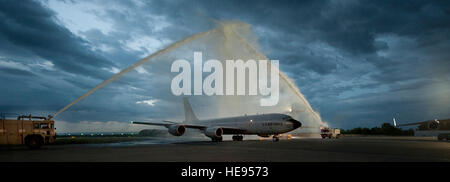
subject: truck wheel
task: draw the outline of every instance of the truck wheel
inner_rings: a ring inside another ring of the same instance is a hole
[[[40,148],[43,144],[43,142],[42,137],[36,136],[31,136],[26,139],[26,143],[27,147],[29,147],[31,149],[36,149]]]

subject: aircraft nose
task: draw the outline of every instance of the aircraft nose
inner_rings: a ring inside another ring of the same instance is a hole
[[[288,121],[293,123],[293,127],[294,129],[298,128],[302,126],[301,122],[294,119],[289,119]]]

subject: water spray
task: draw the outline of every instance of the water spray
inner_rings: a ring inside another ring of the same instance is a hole
[[[216,29],[213,29],[208,31],[199,33],[186,38],[182,40],[172,44],[169,46],[150,55],[142,59],[133,65],[121,71],[110,78],[109,79],[104,81],[81,96],[55,113],[52,117],[55,117],[69,108],[73,105],[84,99],[86,97],[90,95],[107,84],[114,80],[121,75],[126,73],[132,70],[150,60],[154,57],[162,54],[173,49],[174,49],[191,41],[207,35],[211,32],[215,30]]]
[[[316,118],[319,122],[322,122],[322,120],[319,114],[313,110],[309,103],[301,93],[299,90],[289,78],[279,70],[277,70],[279,74],[280,78],[282,78],[287,84],[294,92],[299,99],[305,104],[307,109],[312,113],[313,113]],[[240,33],[235,32],[232,28],[231,31],[247,48],[251,52],[259,57],[259,59],[264,60],[268,60],[268,58],[257,50],[245,39],[238,34]],[[272,66],[270,62],[267,63],[271,66]],[[224,26],[223,23],[222,26]]]

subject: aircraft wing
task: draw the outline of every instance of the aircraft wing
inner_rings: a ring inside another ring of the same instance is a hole
[[[405,126],[418,125],[428,123],[432,121],[432,120],[428,121],[418,122],[411,123],[401,124],[397,124],[397,126]]]
[[[396,118],[393,118],[394,124],[394,126],[408,126],[417,125],[424,124],[432,122],[438,122],[439,124],[439,121],[437,120],[429,120],[420,122],[416,122],[401,124],[397,124],[396,120],[394,119]]]
[[[168,121],[163,121],[167,123],[161,123],[145,122],[130,122],[133,124],[149,125],[160,126],[169,127],[171,125],[182,125],[186,127],[187,128],[191,128],[200,129],[202,130],[206,128],[206,126],[200,125],[195,125],[189,124],[179,123]]]
[[[173,122],[169,122],[165,121],[166,123],[140,122],[132,122],[132,124],[150,125],[159,126],[169,127],[171,125],[182,125],[186,127],[187,128],[191,128],[203,130],[207,128],[208,126],[192,124],[179,123]],[[224,134],[245,134],[246,132],[247,131],[239,128],[230,127],[226,127],[216,126],[222,128]]]
[[[172,125],[172,123],[160,123],[146,122],[136,122],[132,121],[131,124],[135,124],[148,125],[162,126],[166,126],[166,127],[170,125]]]

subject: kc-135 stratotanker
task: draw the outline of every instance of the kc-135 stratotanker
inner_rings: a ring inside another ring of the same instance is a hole
[[[233,135],[232,139],[235,141],[239,141],[243,140],[243,135],[257,135],[263,137],[269,137],[273,134],[273,141],[279,141],[279,134],[289,132],[302,126],[301,122],[294,119],[290,116],[285,114],[277,113],[254,115],[249,115],[233,117],[199,120],[194,113],[187,99],[184,97],[184,103],[185,121],[180,123],[171,121],[164,121],[164,123],[138,122],[131,121],[132,124],[154,125],[167,127],[169,133],[175,136],[182,136],[185,132],[187,127],[201,130],[206,136],[217,142],[223,140],[223,135]]]

